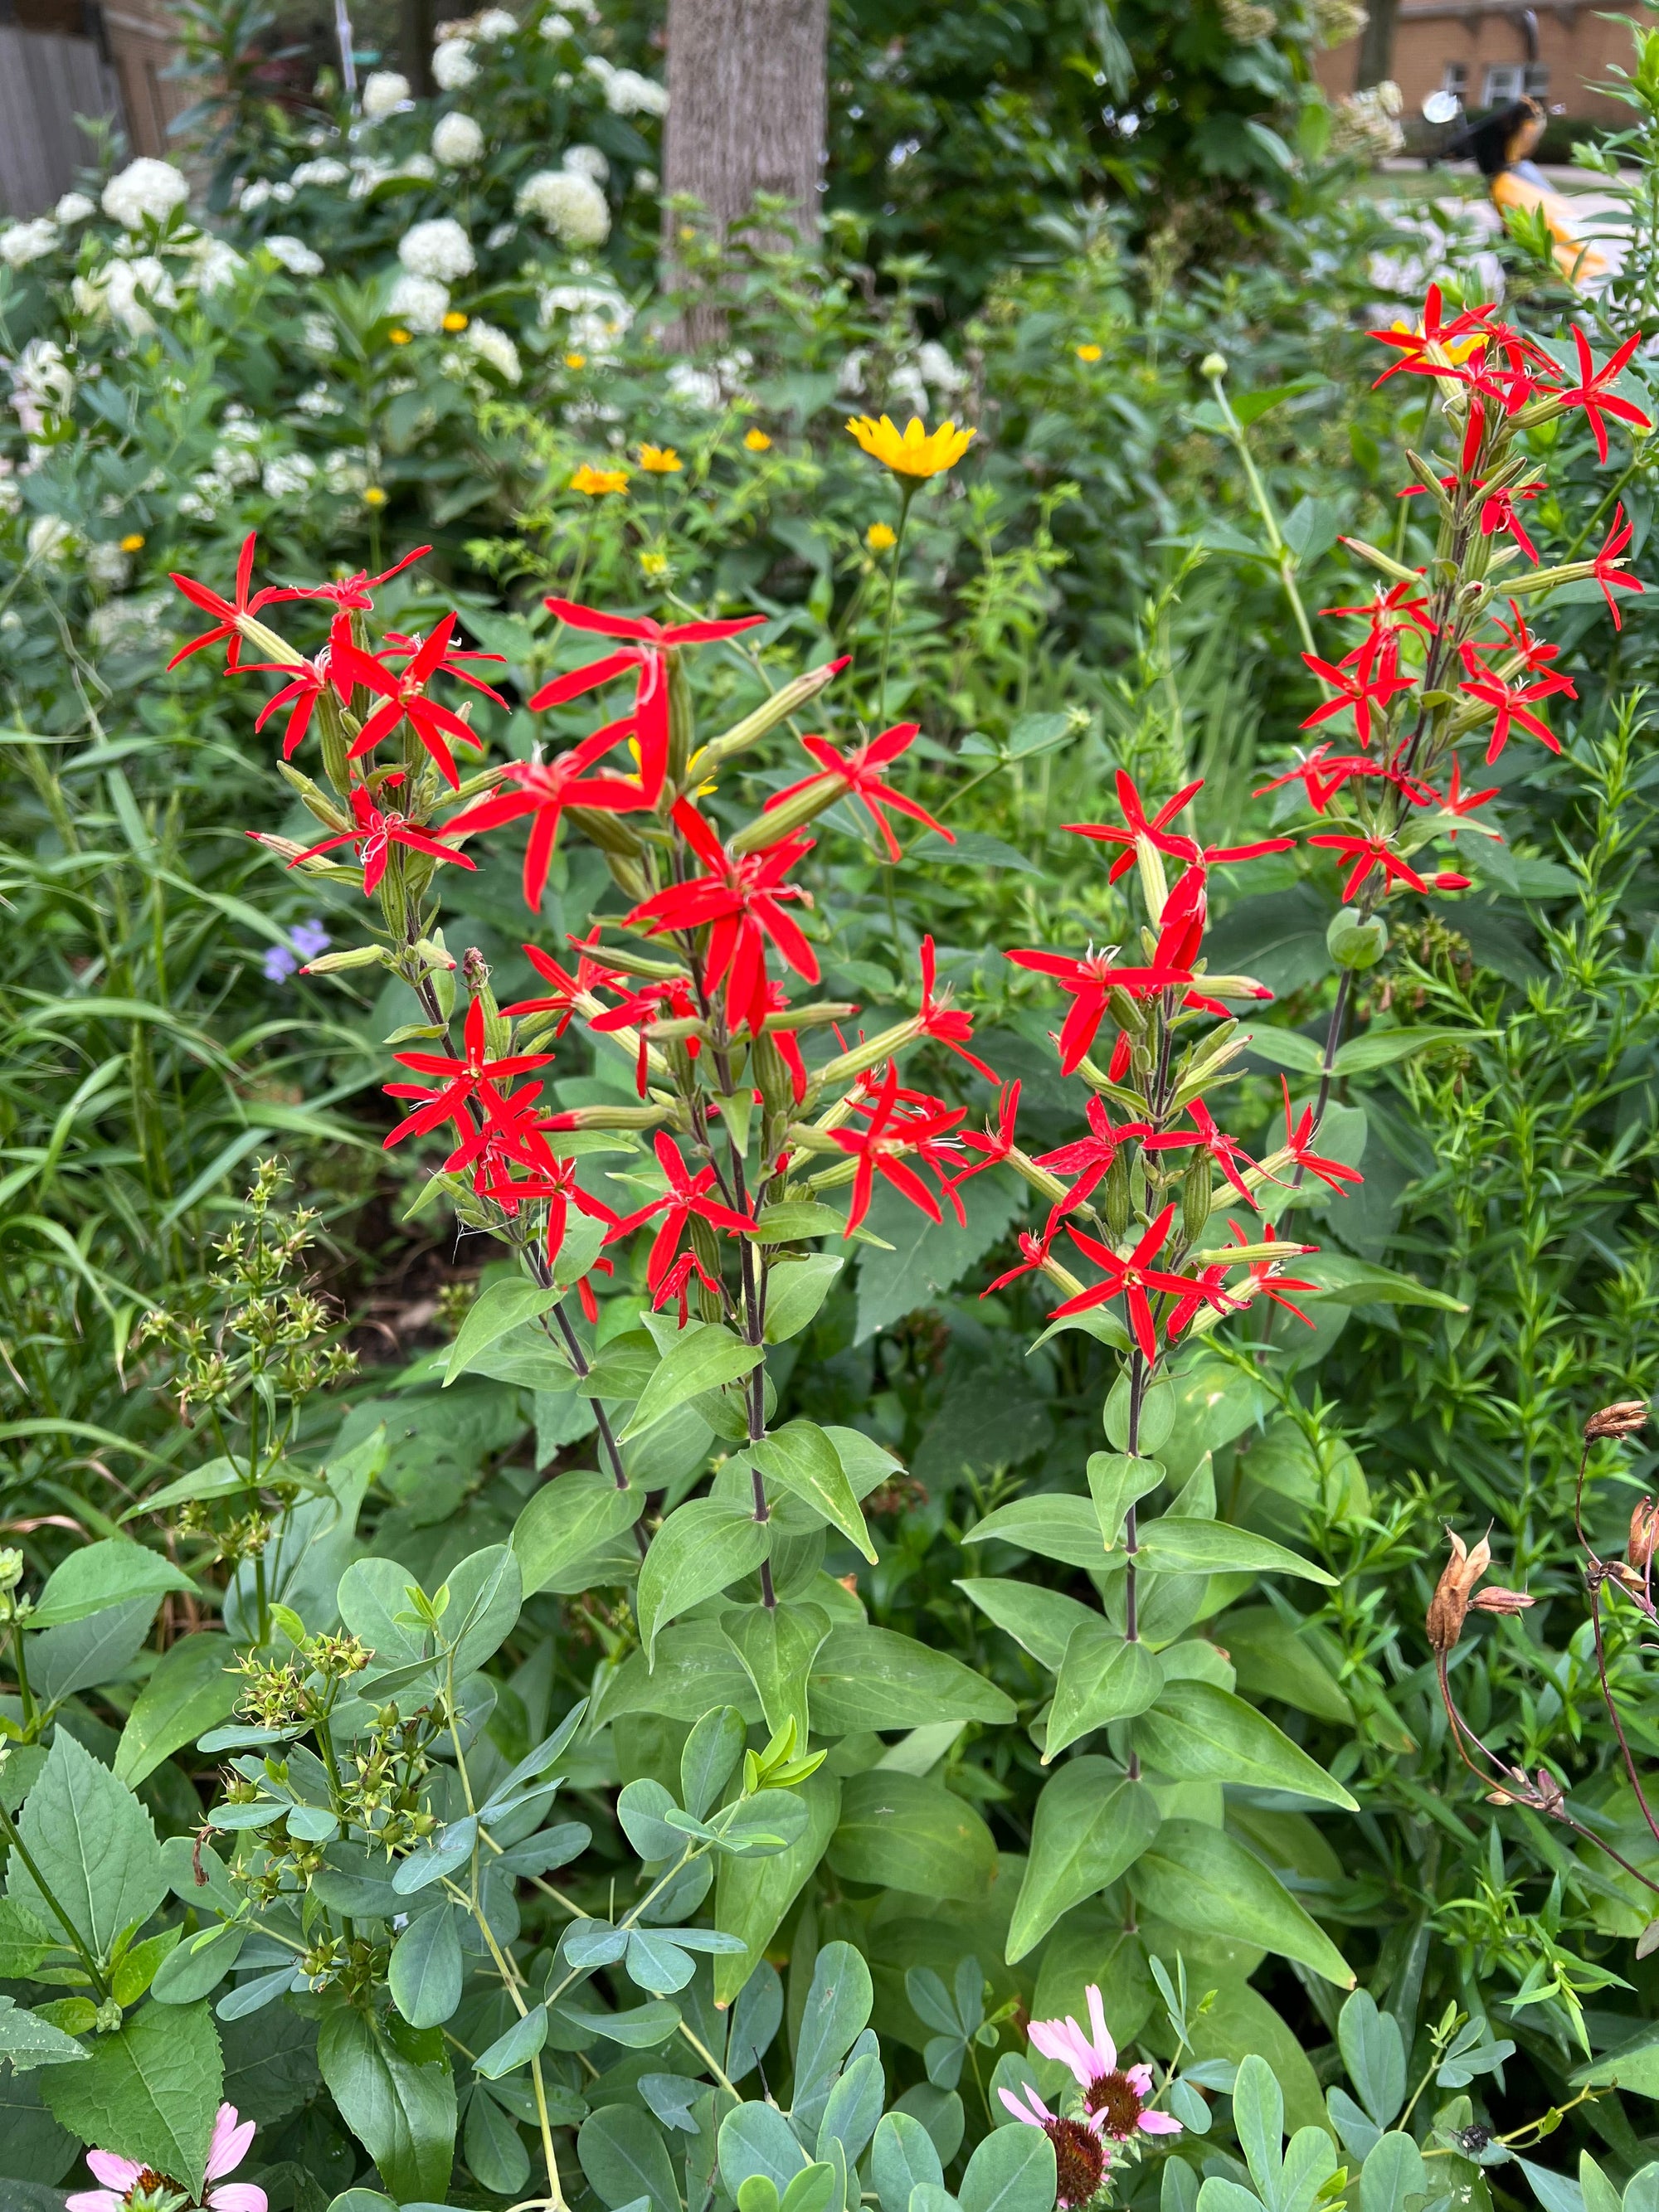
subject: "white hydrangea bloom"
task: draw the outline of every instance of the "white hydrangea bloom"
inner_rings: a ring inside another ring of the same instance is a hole
[[[289,181],[296,189],[308,187],[332,187],[346,182],[351,173],[346,164],[335,158],[323,157],[301,164],[294,170]]]
[[[279,234],[267,237],[262,241],[264,250],[293,276],[303,278],[313,278],[323,274],[325,264],[322,258],[296,237]]]
[[[194,280],[199,292],[210,295],[234,283],[246,268],[245,258],[222,239],[205,240],[198,258]]]
[[[334,324],[327,316],[315,314],[306,317],[301,325],[301,342],[307,350],[323,356],[332,356],[337,349],[337,337]]]
[[[402,177],[429,181],[437,175],[436,163],[428,153],[417,152],[407,157],[401,164],[394,166],[388,173],[392,177]]]
[[[513,36],[519,28],[517,19],[505,9],[495,8],[487,9],[477,17],[472,27],[472,34],[484,44],[494,44]]]
[[[572,173],[586,176],[602,186],[608,179],[611,173],[609,161],[599,148],[584,143],[567,149],[562,158],[562,167]]]
[[[130,559],[116,541],[93,542],[86,549],[84,565],[88,580],[104,592],[118,592],[127,580],[131,568]]]
[[[41,217],[27,222],[14,222],[0,232],[0,259],[15,270],[52,252],[58,242],[58,224],[50,218]]]
[[[539,27],[540,36],[550,42],[556,42],[573,34],[573,27],[568,17],[559,12],[553,12],[544,17]]]
[[[484,152],[484,135],[474,118],[455,111],[442,117],[434,130],[431,143],[432,153],[439,163],[452,169],[465,169],[477,164]]]
[[[182,173],[172,162],[140,156],[106,183],[101,196],[102,210],[127,231],[139,231],[147,218],[161,222],[189,198],[189,185]]]
[[[450,295],[447,286],[433,278],[404,272],[395,283],[389,299],[387,313],[399,323],[416,331],[429,333],[439,331],[449,307]]]
[[[521,379],[520,356],[514,341],[505,331],[482,319],[477,317],[471,321],[465,334],[465,343],[509,384],[517,384]]]
[[[567,245],[575,247],[599,246],[607,238],[611,222],[605,197],[592,179],[568,169],[536,172],[520,186],[515,203],[518,213],[534,216]]]
[[[967,373],[954,362],[945,347],[936,340],[923,341],[917,350],[916,365],[923,381],[936,392],[947,397],[961,391],[968,382]]]
[[[602,56],[593,55],[585,59],[584,69],[601,83],[608,107],[614,112],[626,117],[641,113],[660,116],[666,112],[669,100],[665,88],[631,69],[618,69]]]
[[[97,212],[96,203],[86,194],[73,191],[63,194],[53,210],[54,219],[62,226],[68,228],[88,220]]]
[[[26,543],[28,557],[45,565],[62,566],[72,555],[78,542],[77,532],[65,519],[53,514],[45,514],[36,518],[28,529]]]
[[[440,89],[447,92],[464,90],[473,83],[478,74],[478,66],[473,58],[471,44],[465,38],[453,38],[445,40],[437,46],[432,58],[432,75]]]
[[[454,218],[441,217],[415,224],[400,240],[398,249],[399,260],[407,273],[447,283],[475,271],[476,256],[466,232]]]
[[[26,394],[39,407],[65,413],[73,403],[76,386],[76,377],[61,348],[48,337],[35,337],[27,342],[10,370],[14,392]]]
[[[304,453],[293,453],[275,457],[265,464],[261,479],[263,489],[270,496],[280,498],[303,495],[309,489],[316,472],[316,464]]]
[[[410,86],[407,78],[396,71],[374,71],[364,80],[362,94],[362,112],[366,119],[372,122],[380,120],[391,114],[410,98]]]
[[[169,311],[178,306],[174,284],[164,264],[155,255],[146,255],[130,260],[115,256],[99,271],[95,281],[104,305],[113,318],[132,336],[144,336],[155,329],[150,307]]]
[[[252,213],[269,204],[286,205],[291,204],[296,196],[292,182],[256,179],[244,185],[237,203],[238,208],[243,213]]]

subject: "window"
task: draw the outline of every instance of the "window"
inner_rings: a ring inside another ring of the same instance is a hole
[[[1442,75],[1441,90],[1455,97],[1461,105],[1467,98],[1468,79],[1468,65],[1459,60],[1445,64]]]
[[[1515,64],[1488,66],[1484,76],[1483,105],[1489,107],[1505,106],[1524,96],[1546,100],[1549,87],[1549,72],[1547,65]]]

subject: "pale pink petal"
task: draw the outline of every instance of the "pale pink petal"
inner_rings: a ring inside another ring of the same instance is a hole
[[[1170,2115],[1156,2110],[1148,2110],[1139,2115],[1136,2124],[1140,2130],[1153,2135],[1173,2135],[1182,2131],[1182,2124]]]
[[[1069,2062],[1069,2046],[1062,2024],[1058,2021],[1033,2020],[1030,2024],[1028,2033],[1030,2042],[1044,2057],[1062,2062]]]
[[[222,2185],[208,2192],[205,2201],[211,2212],[267,2212],[268,2200],[264,2191],[252,2183],[232,2183]]]
[[[999,2094],[1007,2110],[1018,2119],[1028,2125],[1042,2126],[1042,2118],[1027,2109],[1024,2105],[1005,2087],[999,2087]]]
[[[1064,2057],[1080,2087],[1087,2088],[1097,2077],[1099,2070],[1093,2046],[1073,2017],[1067,2016],[1061,2033],[1066,2045]]]
[[[257,2128],[251,2120],[239,2125],[236,2107],[223,2102],[217,2110],[205,2168],[208,2181],[221,2179],[242,2162],[252,2143]]]
[[[1125,2070],[1124,2079],[1142,2100],[1147,2098],[1152,2092],[1152,2069],[1148,2063],[1139,2063]]]
[[[1085,1990],[1086,2002],[1094,2034],[1093,2050],[1102,2072],[1109,2073],[1115,2069],[1116,2053],[1115,2043],[1106,2027],[1101,1991],[1097,1985],[1089,1984]]]
[[[87,2153],[87,2163],[97,2180],[120,2197],[125,2195],[137,2179],[143,2169],[138,2163],[107,2151],[93,2149]]]
[[[121,2212],[122,2197],[111,2190],[99,2190],[75,2193],[65,2199],[66,2212]]]

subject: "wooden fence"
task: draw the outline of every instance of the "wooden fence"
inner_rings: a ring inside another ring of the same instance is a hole
[[[74,119],[78,116],[120,118],[122,106],[116,75],[92,40],[0,25],[0,210],[19,218],[46,213],[73,181],[76,171],[88,157],[90,143]]]

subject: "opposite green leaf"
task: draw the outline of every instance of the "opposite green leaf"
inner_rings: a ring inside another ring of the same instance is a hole
[[[323,2019],[316,2050],[322,2076],[344,2120],[374,2160],[388,2190],[400,2203],[443,2202],[453,2163],[458,2110],[454,2086],[440,2030],[416,2032],[344,2007]]]
[[[493,1282],[482,1291],[466,1312],[450,1350],[443,1380],[444,1388],[452,1384],[491,1346],[512,1330],[547,1313],[560,1299],[559,1289],[522,1279]]]
[[[769,1728],[775,1732],[793,1718],[798,1744],[805,1745],[809,1732],[808,1672],[831,1626],[828,1613],[816,1603],[799,1601],[732,1609],[722,1615],[720,1625],[755,1685]]]
[[[87,2064],[53,2066],[41,2076],[41,2096],[59,2123],[86,2142],[167,2174],[200,2198],[207,2155],[223,2082],[223,2063],[216,2031],[206,2002],[180,2008],[146,2005],[130,2017],[117,2033],[94,2039]]]
[[[148,1917],[168,1888],[150,1815],[123,1784],[60,1726],[18,1823],[21,1838],[40,1875],[97,1957],[106,1960],[117,1936],[128,1926]],[[59,1923],[19,1853],[12,1853],[8,1867],[6,1894],[55,1931]]]
[[[640,1636],[649,1663],[659,1631],[679,1613],[754,1571],[771,1549],[771,1524],[755,1520],[751,1513],[711,1498],[692,1499],[668,1517],[660,1527],[641,1567],[635,1607]]]
[[[1173,1778],[1211,1780],[1290,1791],[1352,1811],[1358,1809],[1356,1802],[1341,1784],[1248,1702],[1206,1680],[1188,1679],[1170,1681],[1136,1725],[1135,1743],[1144,1762]]]
[[[197,1594],[195,1583],[167,1559],[135,1541],[109,1538],[71,1552],[48,1577],[29,1620],[32,1628],[41,1629],[82,1620],[113,1605],[175,1591]]]
[[[1255,1533],[1218,1522],[1166,1516],[1141,1528],[1137,1565],[1144,1571],[1183,1573],[1275,1572],[1297,1577],[1327,1586],[1334,1586],[1336,1577],[1300,1555]]]
[[[717,1956],[714,1960],[714,1995],[717,2004],[729,2005],[743,1989],[792,1903],[818,1863],[839,1820],[842,1789],[839,1779],[821,1768],[793,1793],[805,1807],[808,1824],[801,1836],[781,1852],[762,1858],[721,1856],[716,1874],[714,1924],[720,1930],[740,1936],[746,1947],[744,1954]]]
[[[761,1346],[745,1344],[721,1326],[691,1324],[664,1357],[641,1393],[632,1417],[619,1440],[624,1442],[642,1433],[683,1403],[749,1374],[764,1356]]]
[[[976,1902],[987,1897],[996,1870],[996,1845],[987,1826],[964,1801],[939,1784],[891,1770],[878,1769],[848,1778],[843,1784],[841,1818],[826,1854],[827,1864],[846,1880],[902,1890],[924,1897]]]
[[[1025,1872],[1010,1924],[1006,1956],[1011,1965],[1028,1954],[1066,1911],[1118,1879],[1152,1842],[1159,1827],[1159,1813],[1154,1794],[1144,1783],[1128,1778],[1104,1759],[1085,1756],[1068,1762],[1048,1781],[1037,1802]]]
[[[1189,1820],[1165,1820],[1155,1840],[1128,1870],[1129,1885],[1147,1911],[1174,1924],[1264,1947],[1301,1963],[1342,1988],[1352,1987],[1354,1977],[1334,1945],[1279,1881],[1246,1847],[1223,1832]]]
[[[963,1537],[963,1544],[976,1545],[997,1540],[1078,1567],[1091,1568],[1104,1564],[1105,1547],[1092,1501],[1064,1493],[1048,1492],[1015,1500],[993,1511]]]
[[[811,1506],[854,1544],[871,1564],[878,1559],[861,1509],[831,1439],[823,1430],[808,1420],[794,1420],[750,1447],[750,1455],[763,1474]]]
[[[576,1468],[561,1474],[532,1494],[515,1522],[510,1541],[520,1563],[526,1597],[560,1586],[575,1564],[600,1552],[612,1539],[624,1534],[638,1520],[644,1502],[636,1490],[619,1488],[611,1474]]]
[[[1097,1620],[1099,1616],[1078,1600],[1038,1584],[1010,1578],[986,1577],[960,1578],[955,1585],[984,1613],[1051,1672],[1059,1673],[1073,1630],[1081,1625]]]
[[[115,1754],[114,1774],[134,1789],[169,1756],[225,1718],[234,1709],[242,1679],[228,1669],[234,1647],[222,1634],[205,1631],[181,1637],[163,1653],[128,1717]]]
[[[1115,1721],[1145,1712],[1164,1686],[1163,1671],[1157,1658],[1141,1641],[1127,1641],[1095,1617],[1073,1629],[1060,1669],[1048,1723],[1043,1758],[1045,1765],[1076,1738]]]

